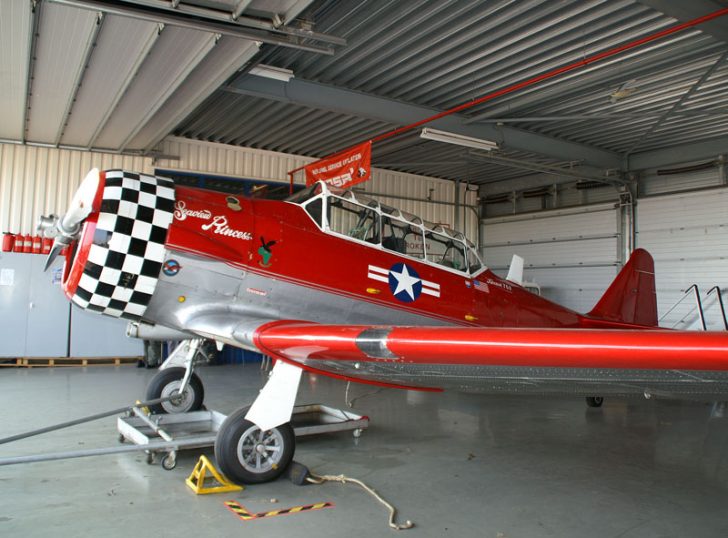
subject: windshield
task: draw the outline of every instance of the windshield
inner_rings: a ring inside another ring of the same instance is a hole
[[[298,192],[293,194],[284,200],[296,204],[301,204],[306,201],[322,192],[321,183],[317,183]]]

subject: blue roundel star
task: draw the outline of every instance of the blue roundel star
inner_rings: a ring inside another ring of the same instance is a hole
[[[422,291],[422,282],[417,272],[411,267],[403,263],[397,263],[390,268],[388,276],[389,286],[391,291],[395,298],[403,302],[413,302],[419,297]]]

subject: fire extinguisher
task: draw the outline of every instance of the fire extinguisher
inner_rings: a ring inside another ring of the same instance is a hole
[[[31,253],[32,251],[32,236],[29,235],[31,234],[27,234],[23,236],[23,253]]]
[[[41,254],[42,246],[42,238],[39,236],[33,236],[32,239],[32,253],[37,254]]]
[[[15,235],[9,232],[5,232],[3,235],[2,252],[9,252],[13,251],[14,246],[15,242]]]
[[[53,243],[53,239],[44,237],[42,239],[42,254],[49,254],[52,248]]]

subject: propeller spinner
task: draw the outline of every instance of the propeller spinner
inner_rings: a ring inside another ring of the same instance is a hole
[[[60,218],[54,215],[45,216],[40,218],[37,230],[47,237],[55,237],[54,242],[45,264],[45,271],[49,268],[60,252],[77,238],[83,222],[91,213],[93,209],[93,205],[100,183],[100,174],[98,169],[94,167],[86,176],[81,183],[72,200],[68,210],[64,216]]]

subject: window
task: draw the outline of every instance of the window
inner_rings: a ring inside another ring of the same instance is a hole
[[[462,271],[468,270],[465,263],[465,254],[464,245],[458,241],[444,235],[432,232],[427,232],[425,236],[425,240],[427,255],[427,260],[440,265],[456,269]]]
[[[328,200],[328,224],[331,231],[366,242],[377,244],[379,243],[379,217],[375,210],[341,199],[337,197],[331,196]]]
[[[482,268],[482,264],[478,257],[475,253],[472,247],[467,249],[467,253],[468,267],[470,273],[473,274]]]
[[[390,217],[382,216],[382,246],[387,249],[416,258],[424,258],[423,237],[422,230],[418,227]]]
[[[321,193],[322,189],[321,184],[317,183],[295,193],[287,198],[286,201],[293,203],[300,204]]]
[[[323,201],[321,197],[312,200],[306,203],[304,207],[307,212],[318,226],[322,228],[322,213]]]

